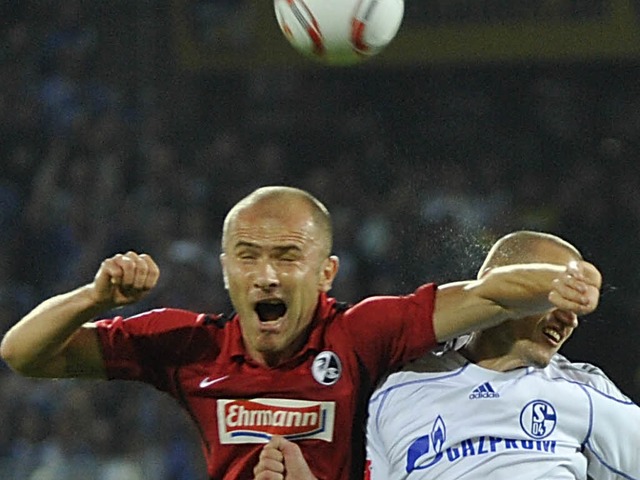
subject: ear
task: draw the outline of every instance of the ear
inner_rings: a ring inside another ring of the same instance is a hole
[[[320,291],[327,292],[332,288],[332,283],[338,272],[339,268],[339,257],[333,255],[326,258],[323,263],[320,273],[319,286]]]
[[[226,262],[226,257],[225,253],[221,253],[219,257],[220,262],[222,269],[223,280],[224,284],[224,288],[227,290],[229,289],[229,285],[228,278]]]

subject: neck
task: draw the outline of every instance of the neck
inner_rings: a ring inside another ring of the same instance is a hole
[[[459,351],[465,358],[481,367],[496,371],[503,372],[528,366],[523,359],[511,351],[508,346],[484,341],[480,333],[467,345]]]
[[[249,354],[255,362],[269,368],[275,368],[293,358],[300,349],[300,347],[296,344],[284,350],[264,351],[259,351],[249,352]]]
[[[308,339],[310,327],[303,331],[288,345],[271,348],[260,349],[256,347],[252,348],[250,343],[244,340],[249,356],[257,363],[270,368],[277,367],[295,357],[304,347]]]

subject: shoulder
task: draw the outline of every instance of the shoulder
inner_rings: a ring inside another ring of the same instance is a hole
[[[573,362],[562,355],[556,353],[552,358],[547,368],[550,373],[570,380],[574,380],[583,383],[599,382],[601,380],[608,380],[606,374],[598,367],[590,363],[578,362]]]
[[[345,315],[351,315],[395,313],[401,309],[405,309],[415,307],[431,306],[435,298],[437,287],[434,283],[431,283],[422,285],[412,292],[405,295],[375,295],[365,298],[347,309]]]
[[[561,379],[593,389],[603,394],[622,398],[626,398],[600,367],[584,362],[572,362],[562,355],[555,354],[546,370],[553,379]]]
[[[458,353],[454,351],[449,351],[444,353],[432,352],[423,356],[416,360],[408,363],[402,367],[401,371],[421,373],[431,373],[436,374],[453,372],[458,370],[469,362]]]
[[[131,333],[146,334],[155,334],[173,331],[181,329],[185,329],[202,328],[212,326],[223,328],[229,319],[223,315],[199,313],[181,309],[169,308],[159,308],[150,310],[126,317],[116,317],[109,319],[100,320],[95,323],[96,327],[104,329],[123,329]]]
[[[222,316],[198,313],[185,310],[164,308],[151,310],[127,318],[119,317],[98,321],[95,325],[102,348],[110,357],[120,359],[124,356],[134,358],[152,358],[154,362],[174,364],[183,364],[207,357],[214,357],[220,353],[224,345],[235,345],[233,338],[240,338],[237,322],[232,321],[227,323]]]
[[[432,284],[427,284],[406,295],[382,295],[370,296],[343,310],[342,316],[346,328],[376,330],[385,335],[394,335],[400,332],[411,336],[432,330],[431,326],[435,299],[436,286]],[[426,330],[422,327],[428,323],[430,327]]]
[[[453,375],[458,375],[469,362],[456,352],[451,351],[443,354],[435,353],[428,353],[424,355],[416,360],[406,363],[403,367],[396,371],[391,372],[381,381],[376,390],[376,395],[401,388],[410,387],[420,388],[426,384],[449,378]]]

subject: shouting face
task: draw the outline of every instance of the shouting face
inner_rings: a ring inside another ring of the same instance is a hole
[[[245,346],[250,356],[260,363],[273,366],[289,358],[302,347],[308,334],[308,329],[317,306],[319,293],[330,289],[338,267],[337,258],[329,256],[327,250],[329,233],[319,225],[311,204],[304,199],[293,196],[281,196],[256,201],[232,212],[226,224],[221,259],[226,286],[233,305],[239,316]]]

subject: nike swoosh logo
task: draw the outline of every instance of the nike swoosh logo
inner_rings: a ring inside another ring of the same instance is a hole
[[[228,378],[229,376],[230,375],[227,375],[220,377],[212,379],[211,380],[208,376],[199,383],[200,388],[206,388],[214,384],[224,380]]]

